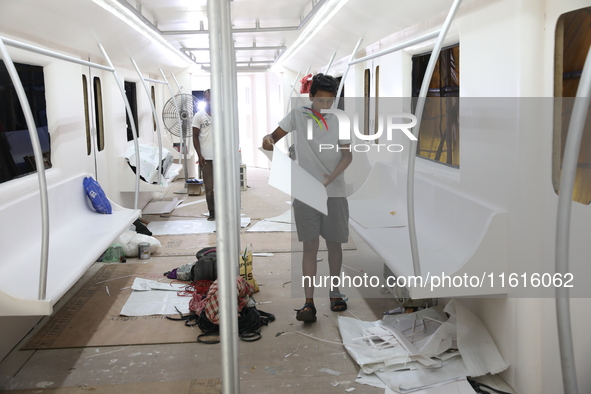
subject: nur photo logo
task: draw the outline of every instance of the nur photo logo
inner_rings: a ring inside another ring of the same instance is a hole
[[[414,115],[409,113],[395,114],[380,114],[377,119],[378,123],[378,127],[375,133],[367,135],[362,133],[359,129],[359,115],[354,113],[353,122],[351,122],[348,115],[344,111],[337,109],[322,109],[320,113],[309,108],[312,113],[307,113],[309,117],[307,125],[307,140],[313,140],[313,122],[317,123],[322,130],[324,126],[328,131],[328,125],[325,119],[322,115],[328,113],[333,114],[337,117],[339,129],[339,140],[351,140],[352,133],[355,135],[356,139],[364,141],[374,141],[383,136],[385,130],[387,143],[351,143],[350,149],[356,152],[367,152],[373,149],[377,151],[384,149],[391,153],[400,152],[404,149],[401,144],[393,143],[392,142],[395,129],[401,131],[412,141],[418,141],[409,129],[417,125],[417,119]],[[338,151],[342,148],[337,145],[329,144],[319,144],[319,151],[336,149]],[[411,119],[407,124],[404,119]]]

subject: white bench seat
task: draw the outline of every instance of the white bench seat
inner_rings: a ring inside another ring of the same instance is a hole
[[[2,256],[0,263],[0,316],[33,315],[46,315],[51,314],[53,306],[75,283],[120,234],[141,215],[141,211],[124,208],[112,202],[113,214],[102,214],[95,212],[85,193],[83,186],[83,179],[91,174],[81,174],[48,187],[49,209],[49,251],[46,296],[46,300],[38,300],[38,293],[40,276],[41,242],[42,237],[40,196],[38,190],[0,207],[0,248]]]
[[[447,276],[477,276],[481,279],[491,274],[495,276],[505,271],[507,260],[506,212],[415,175],[415,220],[421,272],[424,285],[420,287],[407,287],[411,298],[417,299],[426,298],[506,294],[506,289],[490,287],[490,280],[484,280],[481,286],[475,286],[476,280],[466,286],[457,287],[448,285],[432,289],[427,278]],[[395,276],[408,278],[414,275],[406,206],[406,170],[387,163],[376,163],[364,185],[349,198],[350,210],[350,225],[384,262]]]

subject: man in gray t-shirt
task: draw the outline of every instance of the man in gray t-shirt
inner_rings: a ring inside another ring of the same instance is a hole
[[[318,73],[313,79],[310,91],[311,106],[305,107],[297,107],[279,122],[279,126],[273,133],[263,137],[263,149],[272,150],[274,144],[290,132],[294,133],[296,159],[299,165],[325,185],[328,197],[328,215],[323,214],[298,200],[294,200],[293,206],[298,238],[303,244],[302,270],[306,301],[303,308],[297,310],[296,320],[310,322],[316,322],[316,311],[313,298],[314,292],[313,282],[317,269],[317,257],[320,235],[325,239],[328,251],[329,270],[331,277],[340,277],[342,262],[342,244],[348,241],[348,220],[349,216],[344,177],[344,171],[352,160],[349,140],[339,140],[339,127],[336,115],[328,113],[322,114],[321,111],[332,107],[339,86],[333,77]],[[347,310],[346,301],[338,290],[330,292],[331,310],[337,312]],[[308,133],[308,123],[312,124],[310,137]]]

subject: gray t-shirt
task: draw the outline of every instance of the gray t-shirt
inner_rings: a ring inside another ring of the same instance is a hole
[[[342,159],[342,151],[336,149],[339,145],[350,144],[350,140],[339,140],[339,127],[337,115],[329,113],[321,114],[324,119],[307,107],[296,107],[286,117],[279,122],[279,127],[287,132],[295,132],[295,143],[296,161],[303,168],[322,183],[326,180],[323,174],[331,174]],[[343,171],[330,185],[326,186],[328,197],[347,197]],[[307,139],[308,129],[308,119],[312,125],[312,140]]]

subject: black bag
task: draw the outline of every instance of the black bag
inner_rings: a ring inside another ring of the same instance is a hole
[[[275,320],[275,316],[273,314],[261,311],[254,307],[244,307],[239,315],[238,322],[238,333],[241,340],[248,342],[253,342],[262,338],[261,331],[261,327],[267,325]],[[197,341],[202,343],[211,344],[219,343],[219,325],[212,323],[207,317],[204,309],[196,319],[196,324],[201,330],[204,333],[197,336]]]
[[[217,253],[215,247],[207,247],[198,251],[196,254],[197,261],[196,262],[191,269],[192,281],[204,280],[208,280],[215,281],[217,278]]]

